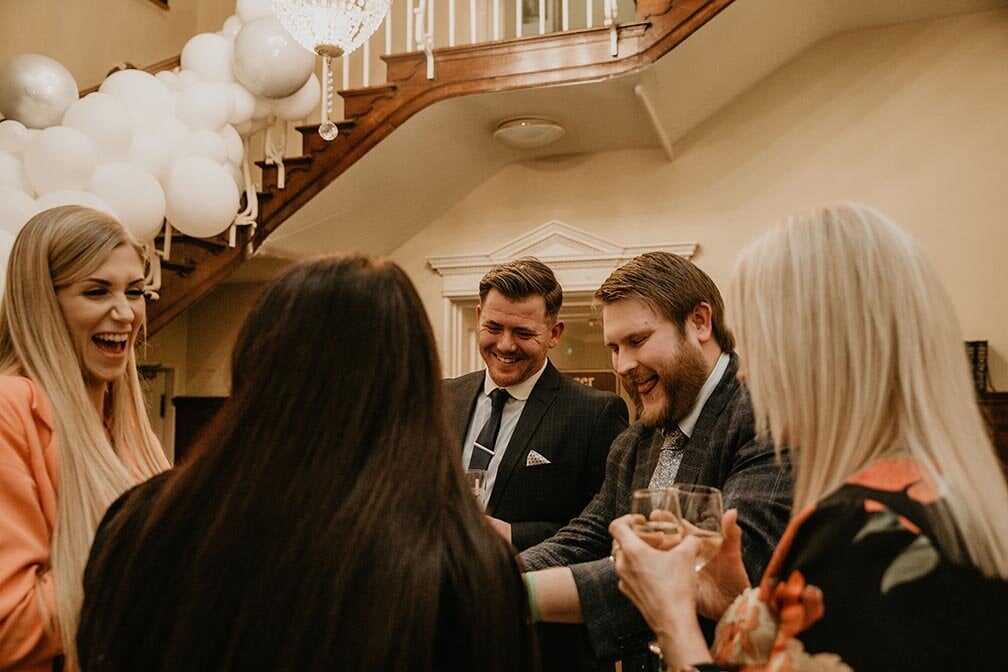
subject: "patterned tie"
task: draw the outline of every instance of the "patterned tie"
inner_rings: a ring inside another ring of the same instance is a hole
[[[469,465],[469,469],[487,469],[491,460],[494,455],[495,445],[500,428],[503,408],[510,395],[506,389],[498,388],[490,393],[492,408],[491,414],[481,430],[475,441]]]
[[[665,440],[661,449],[658,460],[649,485],[650,488],[667,488],[673,486],[684,452],[684,446],[689,438],[677,427],[671,432],[666,432]]]

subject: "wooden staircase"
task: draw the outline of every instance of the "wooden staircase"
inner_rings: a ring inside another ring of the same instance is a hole
[[[618,26],[616,36],[617,56],[612,56],[612,33],[605,27],[434,50],[436,80],[426,79],[426,56],[421,52],[383,56],[387,66],[387,84],[341,92],[346,120],[338,123],[339,135],[330,143],[317,135],[317,126],[301,127],[304,156],[284,159],[286,188],[277,189],[278,167],[261,163],[262,179],[257,226],[252,236],[248,227],[240,228],[236,247],[229,247],[222,239],[204,240],[173,236],[171,261],[162,265],[164,273],[160,299],[148,307],[148,334],[153,334],[220,283],[261,245],[266,238],[283,222],[408,119],[426,107],[439,101],[460,96],[598,80],[633,72],[655,62],[720,12],[734,0],[637,0],[637,22]]]

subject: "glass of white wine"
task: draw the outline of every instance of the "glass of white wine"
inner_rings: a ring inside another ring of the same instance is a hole
[[[718,553],[723,541],[721,523],[724,510],[722,493],[718,488],[696,484],[676,484],[672,489],[679,506],[682,525],[682,533],[692,535],[700,539],[700,549],[694,566],[697,572]]]
[[[632,529],[643,539],[655,547],[666,548],[678,541],[681,529],[677,499],[669,488],[646,488],[635,490],[632,494],[631,513],[643,516],[643,521],[637,521],[632,524]]]
[[[666,549],[676,545],[681,539],[681,519],[678,499],[672,488],[647,488],[635,490],[632,495],[631,513],[643,516],[644,520],[634,522],[631,527],[642,539],[655,548]],[[648,645],[650,650],[658,656],[660,669],[666,670],[657,641],[651,641]]]
[[[487,485],[487,470],[481,469],[466,469],[466,475],[468,484],[475,496],[477,501],[482,509],[486,509]]]

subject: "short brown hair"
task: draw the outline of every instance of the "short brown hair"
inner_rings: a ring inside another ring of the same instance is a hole
[[[735,344],[734,337],[724,322],[724,303],[720,292],[709,276],[688,260],[676,254],[658,251],[639,255],[613,272],[595,293],[595,299],[604,305],[625,299],[634,299],[640,301],[682,329],[687,318],[699,303],[705,302],[710,305],[712,313],[712,329],[715,339],[724,351],[733,351]]]
[[[490,290],[495,289],[508,299],[514,301],[521,300],[534,296],[540,296],[544,298],[546,317],[551,320],[556,320],[563,301],[562,289],[551,269],[535,257],[525,257],[495,266],[479,282],[479,295],[481,304]]]

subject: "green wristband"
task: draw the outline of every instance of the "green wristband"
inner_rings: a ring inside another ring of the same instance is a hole
[[[531,618],[533,622],[539,622],[541,618],[537,604],[534,574],[530,572],[527,572],[522,575],[526,589],[530,614]]]

